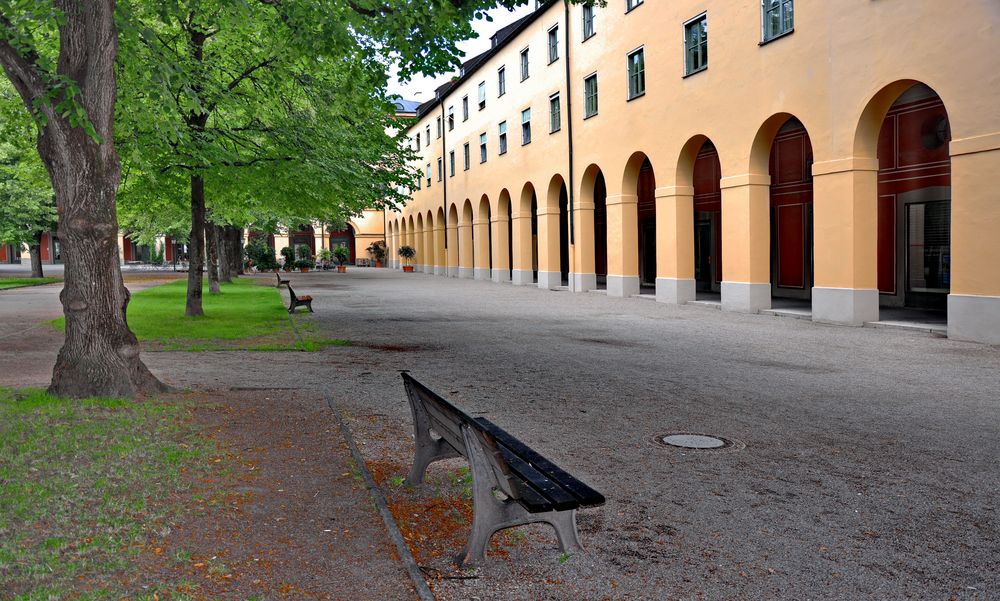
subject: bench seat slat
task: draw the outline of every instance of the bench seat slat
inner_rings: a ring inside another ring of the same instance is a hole
[[[518,480],[518,491],[521,497],[525,497],[525,489],[531,489],[536,492],[545,500],[546,504],[557,510],[575,509],[580,505],[579,501],[575,496],[547,477],[515,454],[505,445],[501,443],[499,448],[504,460]]]
[[[540,473],[576,498],[580,506],[592,506],[604,504],[605,498],[601,494],[557,466],[486,418],[475,418],[475,422],[496,438],[501,445]]]

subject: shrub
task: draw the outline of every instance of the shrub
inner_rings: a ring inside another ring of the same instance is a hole
[[[269,271],[280,267],[273,250],[264,240],[258,238],[247,244],[244,251],[247,258],[260,271]]]
[[[350,255],[350,251],[348,247],[340,245],[336,247],[333,251],[334,256],[338,262],[339,265],[343,265],[347,263],[349,259]]]
[[[416,254],[416,250],[412,247],[408,245],[403,245],[398,249],[398,253],[400,257],[402,257],[407,264],[414,258]]]

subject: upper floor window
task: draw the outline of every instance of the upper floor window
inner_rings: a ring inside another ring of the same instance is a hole
[[[522,145],[528,145],[531,141],[531,109],[529,108],[522,111],[521,115],[522,117]]]
[[[505,66],[498,68],[498,97],[502,96],[506,93],[505,72]]]
[[[707,14],[703,14],[684,24],[685,60],[685,74],[688,75],[706,69],[708,65],[707,28]]]
[[[762,0],[762,40],[767,41],[793,31],[794,25],[793,0]]]
[[[480,162],[484,164],[487,160],[487,135],[484,131],[480,136]]]
[[[584,5],[582,9],[583,21],[583,39],[585,40],[591,37],[595,34],[594,13],[594,7],[591,5]]]
[[[426,169],[426,184],[428,188],[430,188],[432,179],[431,178],[431,164],[427,162]]]
[[[470,170],[470,145],[467,141],[463,146],[464,154],[464,170]]]
[[[628,87],[628,97],[630,100],[644,94],[645,90],[644,59],[644,49],[641,48],[627,55]]]
[[[521,51],[520,55],[521,77],[521,81],[527,80],[530,74],[529,67],[529,61],[528,48],[526,48]]]
[[[418,152],[421,148],[421,136],[420,132],[417,132],[416,137],[416,149]]]
[[[467,95],[462,98],[463,121],[467,121],[469,117],[469,101]]]
[[[478,106],[479,110],[485,109],[486,105],[486,86],[485,82],[480,82],[478,86]]]
[[[591,117],[597,114],[598,110],[598,89],[597,74],[595,73],[585,78],[584,82],[585,102],[585,118]]]
[[[455,151],[449,151],[449,156],[450,176],[454,178],[456,171],[456,166]]]
[[[558,35],[558,25],[548,30],[548,58],[550,64],[559,58]]]
[[[451,131],[454,129],[455,123],[454,110],[454,106],[448,106],[447,116],[448,130]]]
[[[436,120],[436,139],[440,139],[442,135],[442,121],[441,117],[437,117]]]
[[[643,3],[643,0],[626,0],[626,12],[630,11]]]
[[[443,178],[443,159],[438,157],[437,162],[437,179],[440,183]]]
[[[498,128],[499,150],[499,154],[502,155],[507,152],[507,122],[505,121],[500,123]]]
[[[560,96],[558,93],[553,95],[549,98],[550,108],[550,133],[553,133],[561,129],[561,119]]]
[[[431,140],[431,128],[430,124],[427,124],[426,129],[426,142],[428,147],[430,146]]]

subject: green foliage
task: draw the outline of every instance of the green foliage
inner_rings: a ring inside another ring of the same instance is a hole
[[[403,245],[397,251],[399,256],[404,259],[405,262],[409,263],[416,255],[416,250],[411,246],[407,245]]]
[[[333,254],[330,249],[326,248],[321,248],[317,254],[317,259],[325,263],[329,263],[333,258]]]
[[[333,254],[337,261],[339,265],[345,265],[348,261],[350,257],[350,251],[348,247],[340,245],[333,250]]]
[[[387,247],[384,240],[379,240],[372,243],[366,249],[372,259],[379,261],[383,261],[387,254]]]
[[[280,253],[283,258],[283,264],[285,268],[290,268],[294,267],[296,259],[295,256],[295,251],[290,247],[285,247],[281,249]]]
[[[32,278],[22,278],[10,277],[8,278],[0,278],[0,290],[4,290],[16,288],[43,285],[62,281],[62,278],[54,277]]]
[[[262,238],[256,238],[249,243],[245,248],[245,253],[248,259],[257,267],[259,271],[270,271],[280,266],[275,256],[274,251]]]

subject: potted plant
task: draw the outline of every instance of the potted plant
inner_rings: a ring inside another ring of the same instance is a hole
[[[339,245],[333,251],[333,255],[338,262],[338,272],[342,273],[346,272],[346,264],[350,257],[350,251],[347,246]]]
[[[281,267],[275,256],[274,250],[270,247],[262,240],[256,239],[246,245],[245,252],[249,264],[257,268],[258,272],[271,271],[277,272]]]
[[[295,252],[291,247],[283,247],[280,252],[284,261],[283,262],[283,267],[284,271],[289,272],[296,266],[295,263],[296,263]]]
[[[318,251],[317,255],[317,259],[319,260],[321,268],[325,270],[329,268],[333,257],[333,253],[327,248],[323,248]]]
[[[375,263],[375,267],[379,268],[383,267],[383,262],[387,254],[387,248],[384,240],[378,240],[367,247],[367,251],[372,259]]]
[[[295,250],[296,257],[295,266],[299,268],[302,273],[306,273],[311,269],[315,267],[315,262],[308,246],[302,245],[298,245]]]
[[[416,250],[412,247],[408,245],[403,245],[398,250],[398,254],[404,261],[403,272],[413,272],[413,266],[409,264],[416,254]]]

